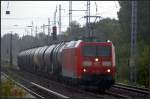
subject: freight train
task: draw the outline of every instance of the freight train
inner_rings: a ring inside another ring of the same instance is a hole
[[[76,41],[64,42],[58,44],[54,44],[49,46],[40,47],[27,50],[20,52],[18,56],[18,65],[21,70],[25,70],[26,71],[44,76],[49,78],[50,79],[57,79],[57,81],[69,82],[74,83],[77,85],[83,85],[88,87],[92,86],[104,91],[104,90],[108,89],[113,85],[115,81],[114,77],[115,77],[116,70],[115,65],[115,48],[112,42],[87,42],[80,40]]]

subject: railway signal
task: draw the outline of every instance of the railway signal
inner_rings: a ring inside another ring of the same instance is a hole
[[[55,26],[53,26],[53,30],[52,34],[53,40],[56,40],[57,38],[57,27]]]
[[[9,9],[8,11],[9,5],[9,1],[7,5],[6,15],[9,15],[10,13]]]
[[[54,13],[54,25],[52,29],[53,30],[52,35],[54,41],[57,40],[57,33],[56,20],[56,15],[57,11],[57,7],[56,5],[56,9]]]
[[[6,14],[10,14],[10,11],[6,11]]]

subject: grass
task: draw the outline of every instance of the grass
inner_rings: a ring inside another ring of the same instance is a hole
[[[27,92],[15,84],[8,78],[9,79],[2,79],[2,82],[0,94],[1,97],[11,97],[9,96],[18,97],[25,97],[27,94]]]

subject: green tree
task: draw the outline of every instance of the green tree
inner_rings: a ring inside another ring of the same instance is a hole
[[[138,83],[140,84],[147,85],[148,75],[148,70],[147,72],[148,65],[150,62],[146,61],[150,58],[147,56],[150,56],[149,50],[150,48],[150,35],[149,31],[150,23],[150,1],[148,0],[144,1],[136,1],[138,2],[137,11],[138,12],[137,17],[137,36],[137,46],[138,50],[137,65]],[[120,7],[121,7],[119,12],[118,15],[119,21],[121,26],[122,42],[122,46],[129,45],[129,46],[126,46],[126,50],[124,50],[124,53],[120,53],[121,55],[125,55],[125,56],[124,60],[130,59],[129,58],[130,49],[129,51],[130,46],[130,40],[131,26],[131,10],[132,12],[131,5],[131,1],[119,1]],[[126,62],[123,64],[127,64],[128,61],[123,61]],[[144,77],[142,80],[142,76],[144,75]],[[126,73],[128,73],[127,71]],[[126,39],[123,39],[124,38]]]
[[[81,29],[80,24],[75,21],[73,21],[70,26],[71,27],[67,28],[67,34],[69,38],[69,40],[76,40],[81,38],[82,34],[81,33]]]

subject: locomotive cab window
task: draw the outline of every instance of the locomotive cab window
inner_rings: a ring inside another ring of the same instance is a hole
[[[96,46],[83,46],[83,55],[86,56],[96,56]]]
[[[83,52],[82,50],[84,56],[110,56],[111,54],[111,47],[109,46],[93,46],[87,45],[89,46],[83,46],[83,50],[82,48]]]
[[[98,48],[97,52],[98,56],[110,56],[111,52],[111,47],[109,46],[98,46]]]

